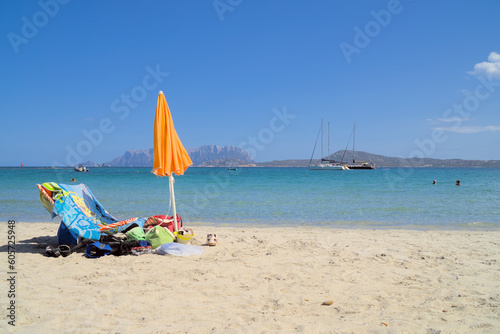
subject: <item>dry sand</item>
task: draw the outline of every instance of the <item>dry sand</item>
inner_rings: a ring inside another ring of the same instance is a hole
[[[381,230],[343,230],[316,228],[241,228],[194,226],[197,237],[193,244],[202,245],[208,232],[217,234],[220,243],[214,247],[204,246],[205,252],[202,256],[185,257],[165,256],[155,254],[88,259],[78,252],[65,258],[50,258],[43,255],[46,244],[56,244],[57,223],[16,223],[15,298],[8,299],[7,224],[2,223],[0,232],[2,257],[0,268],[2,274],[0,286],[0,332],[41,333],[317,333],[500,333],[500,232]],[[10,300],[15,300],[16,312],[15,327],[10,326],[7,307]],[[321,305],[326,301],[333,301],[332,306]]]

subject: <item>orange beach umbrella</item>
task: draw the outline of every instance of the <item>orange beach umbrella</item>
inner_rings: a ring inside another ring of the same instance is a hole
[[[169,176],[169,184],[170,194],[173,205],[173,213],[175,230],[178,229],[177,223],[174,188],[173,184],[174,182],[173,174],[179,175],[183,175],[185,171],[192,163],[192,162],[180,140],[175,130],[170,111],[164,95],[161,90],[158,97],[154,127],[154,158],[153,173],[159,177]]]

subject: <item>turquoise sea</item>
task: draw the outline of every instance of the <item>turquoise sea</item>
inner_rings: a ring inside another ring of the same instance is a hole
[[[374,170],[327,171],[311,171],[306,168],[239,168],[235,171],[224,168],[189,168],[184,175],[175,177],[175,188],[177,211],[183,218],[185,225],[195,224],[200,222],[230,226],[263,225],[296,226],[301,225],[329,226],[339,228],[386,228],[500,230],[500,168],[378,168]],[[87,185],[105,208],[118,219],[165,214],[169,209],[168,178],[158,178],[151,173],[151,168],[91,168],[90,172],[80,173],[68,168],[0,168],[0,217],[3,222],[12,219],[21,222],[51,222],[50,215],[40,203],[36,184],[46,182],[70,183],[72,178]],[[460,180],[462,185],[456,187],[455,180]],[[431,184],[435,178],[437,185]]]

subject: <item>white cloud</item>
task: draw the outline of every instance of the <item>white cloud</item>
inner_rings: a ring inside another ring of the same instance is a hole
[[[442,122],[448,123],[451,122],[458,122],[469,121],[470,119],[470,118],[452,117],[450,118],[437,118],[437,121]]]
[[[485,76],[490,77],[494,79],[500,79],[500,54],[495,52],[491,52],[488,58],[488,62],[482,62],[474,65],[474,70],[467,72],[472,75],[479,76]]]
[[[447,123],[453,123],[451,122],[459,123],[468,121],[472,120],[470,118],[460,117],[451,117],[447,118],[429,118],[425,120],[427,121],[434,124]]]
[[[491,52],[489,56],[489,61],[500,62],[500,54],[499,54],[495,52]]]
[[[433,128],[436,130],[452,132],[466,134],[471,134],[483,132],[491,132],[500,131],[500,126],[457,126],[455,127],[441,127]]]

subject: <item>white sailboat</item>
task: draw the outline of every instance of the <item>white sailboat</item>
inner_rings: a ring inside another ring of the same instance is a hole
[[[346,164],[323,158],[323,119],[321,122],[320,134],[319,132],[311,158],[309,162],[309,169],[312,170],[349,170]],[[316,163],[312,163],[314,154],[316,147],[319,135],[321,135],[321,159],[317,160]],[[330,123],[328,123],[328,157],[330,154]]]

